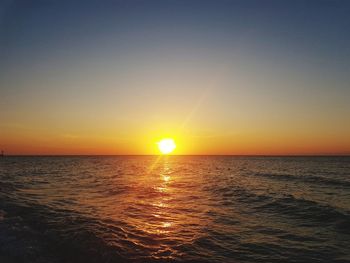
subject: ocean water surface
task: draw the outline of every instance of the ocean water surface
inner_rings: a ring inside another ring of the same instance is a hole
[[[104,156],[86,157],[0,157],[0,262],[173,262],[350,262],[350,157],[240,157],[218,156]]]

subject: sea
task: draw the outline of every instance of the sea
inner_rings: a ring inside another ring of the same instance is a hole
[[[0,262],[54,263],[153,262],[335,262],[350,262],[350,157],[332,156],[306,157],[218,156],[16,156],[0,157]]]

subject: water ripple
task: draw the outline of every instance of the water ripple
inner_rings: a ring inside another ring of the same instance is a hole
[[[0,159],[0,259],[10,262],[255,262],[346,262],[350,260],[350,159],[346,157],[273,158],[265,157],[187,157],[173,156],[160,159],[151,156],[140,157],[125,156],[121,157],[9,157]]]

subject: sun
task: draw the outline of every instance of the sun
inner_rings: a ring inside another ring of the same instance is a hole
[[[158,142],[157,141],[158,147],[159,149],[162,154],[170,154],[176,147],[176,145],[173,139],[169,138],[164,138],[166,139],[163,139]]]

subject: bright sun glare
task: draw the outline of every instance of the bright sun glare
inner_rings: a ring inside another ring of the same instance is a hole
[[[161,139],[157,144],[159,149],[162,154],[168,154],[172,152],[176,147],[176,145],[173,139]]]

